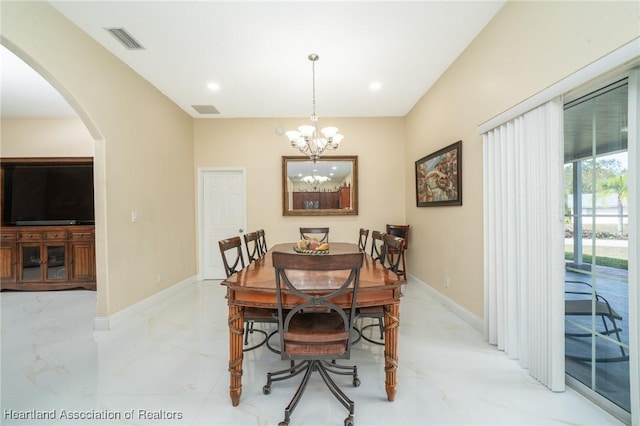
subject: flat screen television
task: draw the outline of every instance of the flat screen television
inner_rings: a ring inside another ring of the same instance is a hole
[[[94,206],[93,164],[3,164],[2,199],[2,225],[56,225],[95,224]]]

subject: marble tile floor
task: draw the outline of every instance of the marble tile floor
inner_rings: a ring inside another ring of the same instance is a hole
[[[93,331],[96,294],[90,291],[28,292],[0,292],[2,328],[1,351],[1,425],[8,425],[277,425],[298,382],[294,380],[275,383],[269,396],[262,393],[267,371],[282,368],[286,363],[265,347],[245,353],[242,397],[239,407],[231,406],[229,394],[227,313],[224,288],[216,281],[202,281],[187,287],[107,331]],[[484,341],[481,334],[430,297],[424,285],[409,281],[401,303],[398,391],[394,402],[387,401],[384,389],[383,347],[362,340],[352,349],[352,361],[357,363],[362,385],[354,389],[347,378],[339,379],[348,395],[356,402],[355,425],[611,425],[619,422],[572,390],[561,393],[551,392],[532,378],[512,360]],[[342,425],[347,413],[315,375],[291,419],[291,426]]]

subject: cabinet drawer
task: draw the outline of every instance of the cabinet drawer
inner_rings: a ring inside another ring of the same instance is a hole
[[[18,234],[18,240],[25,240],[29,241],[40,240],[44,237],[42,232],[30,231],[20,231]]]
[[[17,238],[17,236],[15,232],[3,232],[1,233],[0,234],[0,241],[9,243],[11,242],[15,242]]]
[[[80,230],[76,231],[70,231],[70,239],[73,240],[85,240],[85,241],[94,239],[94,235],[93,231],[89,230],[85,230],[81,231]]]
[[[67,238],[67,234],[65,230],[52,230],[48,231],[44,231],[44,239],[49,240],[60,240],[65,239]]]

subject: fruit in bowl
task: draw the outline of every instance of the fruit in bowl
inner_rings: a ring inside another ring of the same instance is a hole
[[[329,243],[321,243],[314,238],[309,239],[302,239],[296,243],[296,248],[300,250],[319,251],[325,251],[329,250]]]

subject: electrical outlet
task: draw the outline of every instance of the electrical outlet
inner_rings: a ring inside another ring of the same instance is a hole
[[[157,283],[160,284],[164,279],[164,275],[162,273],[158,273],[157,276]]]
[[[446,288],[449,288],[450,286],[450,281],[449,277],[445,277],[444,282]]]
[[[131,211],[131,222],[133,223],[137,223],[138,221],[138,212],[136,211]]]

